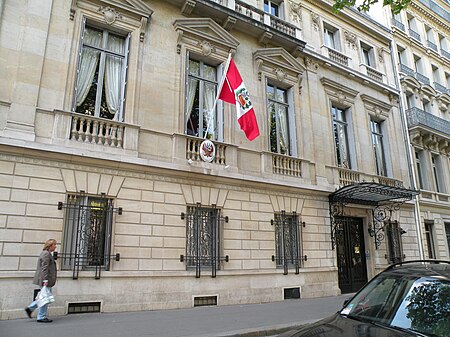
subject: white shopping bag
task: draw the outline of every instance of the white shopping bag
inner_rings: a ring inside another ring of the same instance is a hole
[[[52,293],[49,289],[48,287],[44,286],[38,294],[36,298],[37,303],[38,307],[42,307],[44,305],[51,303],[55,301],[54,297]]]

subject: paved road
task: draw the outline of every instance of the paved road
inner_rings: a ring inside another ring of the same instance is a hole
[[[313,322],[329,315],[339,310],[343,303],[351,295],[310,299],[289,300],[271,303],[210,307],[200,307],[187,309],[144,311],[136,312],[114,313],[77,314],[54,317],[53,323],[44,324],[28,318],[5,321],[0,321],[0,337],[166,337],[202,337],[273,336],[287,327]]]

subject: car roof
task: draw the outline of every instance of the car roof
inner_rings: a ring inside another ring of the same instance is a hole
[[[414,260],[412,261],[406,261],[394,264],[385,269],[383,273],[392,273],[397,275],[401,275],[415,277],[434,277],[450,281],[450,261],[440,260]]]

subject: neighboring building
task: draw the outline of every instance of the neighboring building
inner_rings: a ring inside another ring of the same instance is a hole
[[[329,296],[356,290],[390,262],[420,257],[414,199],[404,120],[398,105],[399,93],[391,49],[392,31],[352,9],[334,15],[329,1],[144,0],[2,0],[0,4],[0,280],[1,319],[22,317],[33,292],[31,281],[42,242],[49,238],[58,239],[58,277],[56,302],[51,306],[52,315],[83,311],[120,311],[268,302],[288,298]],[[213,102],[230,52],[243,77],[256,112],[261,135],[250,143],[239,128],[233,104]],[[216,151],[210,162],[201,159],[203,139],[212,140]]]
[[[434,259],[450,259],[450,114],[450,6],[448,1],[428,0],[412,1],[408,9],[392,18],[394,42],[394,54],[399,71],[399,80],[401,88],[401,105],[406,115],[411,145],[411,155],[415,177],[415,188],[421,191],[418,200],[424,257]]]

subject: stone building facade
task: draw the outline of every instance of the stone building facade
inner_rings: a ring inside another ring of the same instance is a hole
[[[415,179],[415,189],[421,190],[417,201],[417,209],[420,214],[421,232],[421,240],[423,244],[423,257],[434,259],[450,259],[450,96],[450,5],[444,1],[421,1],[412,2],[406,11],[392,18],[392,22],[394,38],[395,58],[398,66],[401,91],[401,106],[406,115],[411,147],[410,153]]]
[[[363,14],[349,8],[336,16],[329,1],[151,0],[28,0],[19,2],[2,0],[0,4],[0,283],[0,319],[20,318],[33,293],[31,280],[42,243],[50,237],[58,240],[58,280],[51,315],[85,311],[117,311],[186,308],[201,305],[242,304],[334,295],[354,291],[389,263],[421,257],[420,228],[415,216],[415,192],[409,163],[406,125],[401,110],[392,44],[392,31]],[[214,101],[229,54],[233,57],[250,95],[261,135],[250,143],[237,124],[235,106]]]

